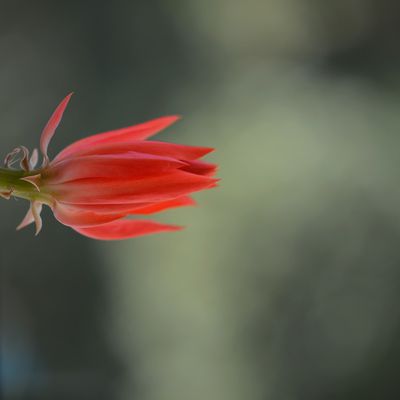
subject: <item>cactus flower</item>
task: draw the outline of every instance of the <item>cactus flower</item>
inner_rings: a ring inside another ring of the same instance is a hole
[[[213,150],[213,148],[192,146],[145,140],[178,120],[177,116],[162,117],[142,124],[98,134],[81,139],[68,146],[51,160],[48,155],[48,147],[72,94],[69,94],[59,105],[50,118],[42,133],[40,141],[41,164],[38,168],[39,152],[35,149],[31,154],[25,146],[19,146],[8,154],[4,161],[4,168],[0,168],[0,196],[8,200],[12,196],[30,200],[30,207],[25,217],[16,229],[21,229],[32,223],[36,224],[36,235],[42,228],[41,212],[43,204],[50,207],[56,219],[63,224],[88,237],[103,240],[113,240],[124,239],[152,233],[180,230],[181,227],[159,223],[151,220],[126,218],[132,216],[153,214],[171,208],[195,204],[189,194],[216,186],[215,172],[216,165],[198,160]],[[14,168],[18,162],[20,168]]]

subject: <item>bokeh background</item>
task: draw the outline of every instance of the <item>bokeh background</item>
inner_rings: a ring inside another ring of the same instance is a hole
[[[122,242],[96,242],[82,237],[55,221],[50,212],[44,212],[44,231],[36,238],[31,227],[17,233],[14,228],[27,210],[25,201],[2,201],[0,209],[1,327],[1,399],[150,400],[238,400],[393,399],[399,394],[400,303],[400,6],[391,0],[136,0],[34,0],[0,0],[0,122],[1,150],[4,155],[17,145],[36,146],[42,127],[58,102],[70,91],[76,92],[51,147],[53,155],[65,145],[83,136],[140,122],[163,115],[181,113],[185,119],[158,137],[163,140],[218,148],[208,159],[220,164],[221,187],[194,196],[201,206],[167,212],[158,219],[188,226],[183,232],[150,236]]]

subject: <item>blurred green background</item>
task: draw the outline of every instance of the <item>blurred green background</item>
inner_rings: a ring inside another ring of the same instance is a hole
[[[122,242],[93,242],[56,222],[49,211],[44,213],[44,231],[36,238],[30,228],[17,233],[14,229],[28,208],[24,201],[0,202],[1,268],[1,399],[152,400],[236,400],[389,399],[397,397],[400,350],[400,156],[400,6],[390,0],[182,0],[108,1],[0,0],[0,122],[2,155],[18,145],[37,146],[41,129],[59,101],[70,91],[76,92],[51,147],[52,155],[77,138],[170,114],[182,114],[185,119],[159,136],[160,140],[218,148],[208,159],[220,165],[221,187],[196,195],[200,207],[174,210],[159,216],[159,220],[188,226],[183,232],[150,236]]]

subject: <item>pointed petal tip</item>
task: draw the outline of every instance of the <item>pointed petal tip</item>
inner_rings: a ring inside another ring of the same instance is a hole
[[[21,223],[16,227],[16,231],[18,231],[22,229],[27,226],[33,222],[34,222],[34,219],[32,211],[32,207],[31,205]]]
[[[211,180],[209,185],[205,188],[206,190],[211,189],[218,187],[219,187],[219,183],[221,179],[217,178]]]
[[[213,178],[211,179],[210,180],[210,185],[207,187],[211,188],[219,186],[218,184],[221,180],[221,178]]]
[[[35,147],[32,152],[31,156],[29,160],[29,164],[30,170],[36,169],[35,168],[38,162],[39,158],[39,154],[37,149]]]
[[[73,92],[71,92],[62,100],[53,113],[50,118],[42,132],[40,140],[40,149],[44,158],[44,165],[48,164],[48,159],[47,150],[50,142],[58,126],[61,121],[63,114],[69,102]]]
[[[123,219],[121,220],[113,221],[109,223],[87,228],[72,227],[74,230],[83,235],[90,238],[100,240],[122,240],[150,234],[165,232],[179,231],[184,228],[181,226],[164,224],[150,220],[135,220]]]
[[[37,236],[39,233],[42,227],[42,221],[40,215],[42,209],[42,205],[41,203],[33,202],[30,206],[27,213],[21,222],[16,228],[17,232],[18,231],[24,228],[34,222],[35,222],[36,226],[35,236]]]
[[[68,104],[68,103],[73,95],[74,95],[74,92],[70,92],[70,93],[66,95],[63,99],[60,104],[66,104],[64,103]]]
[[[70,93],[66,95],[60,103],[60,104],[64,104],[69,102],[71,98],[74,93],[75,92],[70,92]]]
[[[166,116],[172,120],[170,121],[178,121],[184,118],[182,117],[184,116],[177,114],[176,115]]]
[[[155,119],[149,121],[149,122],[153,121],[155,122],[156,121],[163,124],[160,130],[158,131],[161,131],[167,128],[183,118],[183,116],[179,115],[168,115],[160,117],[159,117]]]
[[[215,151],[216,149],[212,147],[207,147],[201,146],[202,151],[203,149],[203,154],[199,157],[197,158],[202,158],[207,155]]]
[[[34,219],[36,229],[35,232],[35,236],[37,236],[40,232],[42,228],[43,223],[40,215],[42,207],[41,204],[34,203],[33,205],[32,203],[32,212]]]
[[[190,204],[188,204],[188,206],[193,207],[199,207],[199,205],[197,201],[192,198],[190,198],[191,200]]]
[[[181,115],[175,114],[177,115],[167,115],[151,119],[146,122],[139,124],[135,126],[144,126],[149,124],[153,124],[158,125],[157,133],[162,131],[183,118]]]
[[[188,199],[186,204],[185,204],[186,206],[197,207],[198,205],[198,203],[191,197],[186,198]]]
[[[26,225],[23,225],[22,221],[16,228],[16,231],[18,231],[24,228]]]
[[[180,231],[186,228],[186,226],[176,225],[168,225],[168,229],[165,230],[168,231]]]

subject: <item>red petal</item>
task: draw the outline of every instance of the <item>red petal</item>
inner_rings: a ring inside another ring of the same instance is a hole
[[[62,205],[79,208],[79,209],[94,212],[100,214],[120,214],[127,215],[131,214],[135,210],[147,206],[153,203],[133,203],[111,204],[77,204],[65,203],[62,201],[57,202]]]
[[[183,196],[183,197],[156,203],[111,204],[81,204],[72,206],[84,210],[100,214],[116,214],[118,213],[126,215],[134,214],[143,215],[151,214],[173,208],[183,206],[190,206],[196,204],[194,200],[187,196]],[[58,204],[71,206],[61,202]]]
[[[144,215],[152,214],[172,208],[184,206],[191,206],[197,204],[194,200],[188,196],[184,196],[179,198],[169,200],[157,203],[154,203],[150,205],[139,207],[131,211],[131,214]]]
[[[203,190],[214,185],[218,180],[207,177],[188,173],[178,170],[177,171],[166,175],[141,179],[122,180],[101,178],[83,179],[56,185],[49,185],[43,190],[50,191],[56,199],[65,203],[82,204],[114,204],[158,202],[168,200],[183,196],[195,191]]]
[[[103,133],[90,136],[75,142],[68,146],[58,154],[57,159],[58,160],[68,157],[79,151],[88,149],[94,145],[135,140],[143,140],[159,132],[177,121],[181,117],[175,116],[168,116],[152,120],[145,123]]]
[[[146,220],[118,220],[109,223],[89,228],[73,228],[79,233],[92,239],[105,240],[118,240],[136,237],[148,234],[180,230],[182,227],[171,225],[162,224],[154,221]]]
[[[79,179],[94,178],[137,179],[152,176],[158,176],[172,171],[187,164],[183,162],[169,157],[164,157],[139,153],[130,152],[125,154],[113,155],[97,155],[85,156],[74,158],[69,158],[52,165],[42,173],[42,181],[52,185]]]
[[[217,165],[215,164],[194,160],[195,161],[186,161],[187,165],[182,167],[181,170],[189,172],[198,175],[210,176],[214,175],[217,169]]]
[[[87,155],[119,154],[131,151],[143,153],[170,157],[182,160],[194,160],[200,158],[214,150],[213,148],[193,146],[154,141],[143,141],[133,140],[133,141],[110,143],[106,143],[96,144],[92,146],[83,148],[74,152],[72,157]],[[62,152],[53,159],[52,164],[68,158]]]
[[[43,155],[48,162],[47,150],[50,142],[62,118],[64,112],[73,93],[71,93],[66,97],[62,101],[58,106],[50,118],[43,131],[42,132],[40,142],[40,148]]]
[[[56,219],[63,224],[68,226],[79,227],[87,227],[94,226],[110,222],[121,218],[125,216],[125,214],[105,214],[97,213],[92,211],[84,210],[74,207],[68,206],[64,204],[56,203],[53,208],[53,212]]]

